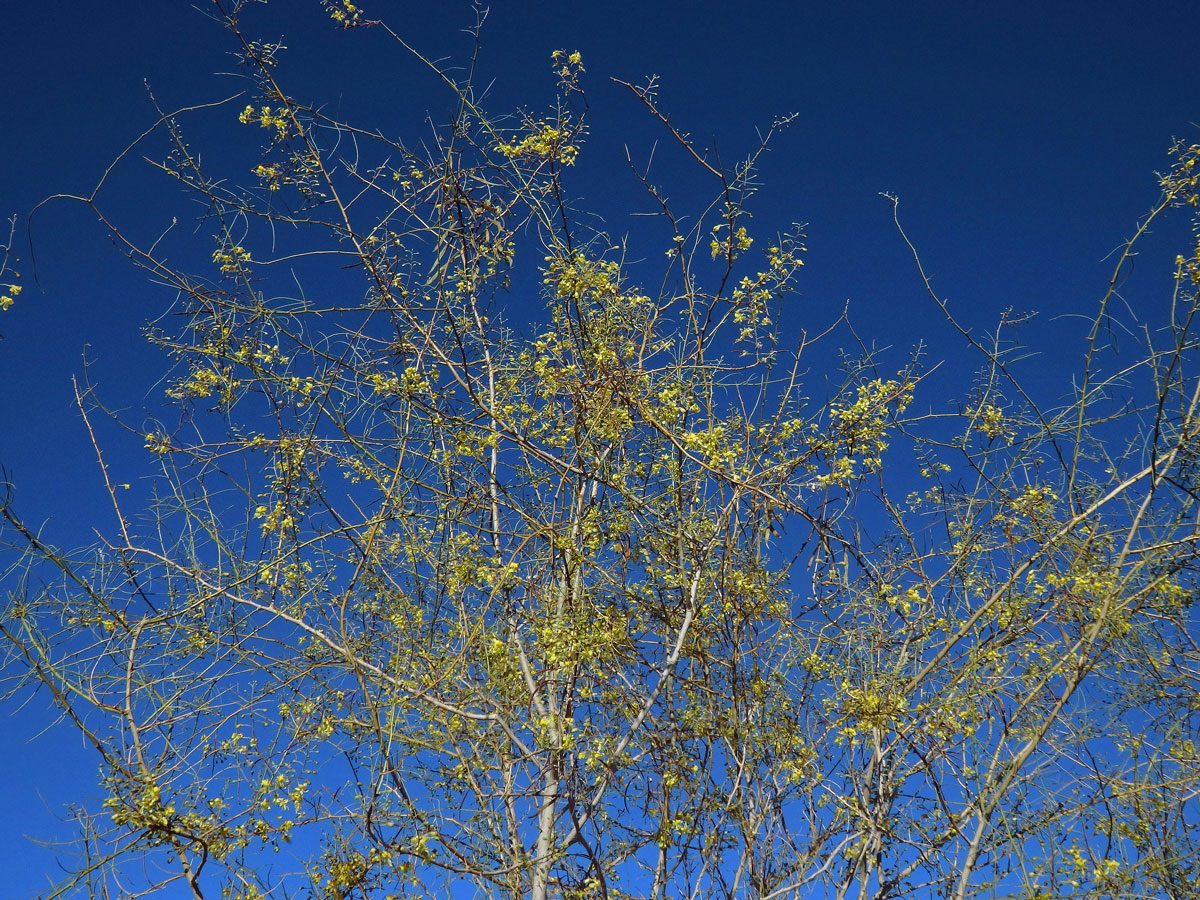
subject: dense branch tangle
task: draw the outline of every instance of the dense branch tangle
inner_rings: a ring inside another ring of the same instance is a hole
[[[800,355],[778,345],[774,320],[800,269],[801,234],[755,240],[747,212],[757,155],[729,171],[674,129],[650,86],[629,87],[714,188],[704,216],[679,217],[644,172],[660,234],[635,234],[664,265],[656,289],[638,287],[612,238],[584,226],[564,183],[585,141],[579,54],[554,54],[560,94],[550,113],[495,120],[478,107],[474,86],[434,67],[458,103],[457,116],[417,150],[294,101],[277,79],[280,47],[248,41],[228,16],[255,94],[229,117],[267,136],[251,189],[208,175],[183,137],[184,117],[163,114],[171,151],[158,168],[204,200],[216,247],[208,273],[173,269],[163,247],[117,238],[133,259],[179,291],[184,328],[165,318],[150,336],[179,360],[168,391],[180,418],[148,430],[145,449],[160,466],[149,517],[113,501],[120,528],[86,556],[60,552],[4,506],[20,584],[3,629],[24,682],[41,683],[96,748],[108,800],[79,814],[87,860],[63,891],[92,895],[133,878],[146,891],[178,879],[197,897],[329,896],[731,897],[1118,896],[1195,897],[1197,650],[1192,640],[1198,443],[1192,330],[1198,250],[1180,258],[1170,322],[1147,330],[1144,359],[1111,370],[1096,331],[1078,396],[1061,408],[1039,410],[1017,380],[1001,332],[977,348],[984,373],[951,415],[912,415],[924,385],[915,362],[884,371],[872,355],[803,387]],[[1196,198],[1195,147],[1181,149],[1150,220]],[[345,26],[385,28],[345,2],[329,8]],[[545,318],[527,330],[513,311],[536,295]],[[84,390],[79,403],[90,424],[97,402]],[[294,281],[300,296],[267,296]],[[83,199],[104,217],[101,191]]]

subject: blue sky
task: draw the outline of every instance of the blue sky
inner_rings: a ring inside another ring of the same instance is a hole
[[[819,329],[849,303],[855,327],[865,338],[896,347],[900,364],[918,340],[962,378],[963,342],[935,317],[879,191],[900,195],[904,222],[938,288],[972,328],[986,330],[1009,305],[1043,314],[1022,335],[1037,352],[1048,397],[1067,388],[1055,380],[1110,272],[1105,260],[1157,196],[1153,170],[1166,169],[1170,139],[1198,140],[1200,89],[1178,3],[970,3],[597,2],[579,5],[515,0],[494,5],[483,32],[480,84],[492,83],[485,106],[495,112],[547,103],[554,87],[547,68],[552,49],[580,50],[587,68],[591,137],[580,165],[578,186],[616,235],[637,227],[627,213],[647,209],[624,165],[624,145],[640,160],[664,133],[611,77],[634,81],[658,74],[662,103],[679,127],[732,162],[754,146],[754,131],[782,113],[798,114],[761,166],[763,189],[751,210],[768,231],[807,221],[809,254],[794,313],[797,324]],[[57,544],[86,544],[94,527],[110,528],[86,432],[74,408],[71,377],[83,377],[85,354],[101,399],[139,419],[160,397],[165,360],[142,339],[141,327],[164,312],[172,299],[121,258],[87,209],[63,201],[45,205],[32,221],[35,281],[25,215],[52,193],[88,193],[112,158],[155,119],[144,84],[169,108],[217,100],[242,90],[223,30],[186,1],[105,4],[49,0],[5,9],[5,94],[0,141],[0,214],[17,214],[23,292],[0,324],[0,465],[15,485],[18,512]],[[337,34],[316,0],[274,0],[246,15],[247,30],[288,45],[291,90],[362,124],[411,135],[427,116],[442,121],[451,103],[429,75],[369,33]],[[0,825],[0,857],[12,897],[30,895],[43,886],[53,856],[18,837],[55,834],[53,809],[86,793],[95,764],[66,729],[37,735],[49,720],[36,701],[0,724],[0,752],[13,775]],[[461,30],[474,20],[469,4],[452,0],[421,4],[363,0],[367,15],[385,18],[428,56],[462,58],[471,48]],[[127,165],[105,195],[115,217],[144,234],[162,226],[175,199],[145,167]],[[1135,312],[1165,302],[1167,263],[1180,248],[1167,231],[1151,243],[1123,294]],[[226,118],[198,116],[188,130],[201,153],[227,153],[233,105]],[[105,431],[117,481],[136,480],[140,442]],[[693,182],[659,167],[655,177],[685,203]]]

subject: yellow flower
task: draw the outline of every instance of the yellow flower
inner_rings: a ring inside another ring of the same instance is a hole
[[[15,297],[20,294],[23,286],[16,284],[10,284],[6,293],[0,295],[0,311],[4,311],[8,309],[13,305]]]

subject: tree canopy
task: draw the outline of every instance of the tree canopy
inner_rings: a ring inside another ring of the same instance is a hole
[[[986,336],[936,295],[913,243],[913,278],[978,358],[957,396],[928,395],[938,349],[879,354],[841,319],[792,330],[787,305],[803,279],[805,226],[764,234],[752,218],[758,157],[788,120],[775,122],[749,157],[729,166],[674,125],[651,82],[624,87],[709,191],[685,210],[630,157],[657,215],[640,232],[610,234],[575,196],[571,174],[589,136],[584,60],[570,49],[554,53],[539,111],[489,114],[468,67],[425,61],[440,76],[454,114],[403,140],[293,96],[279,75],[284,48],[244,33],[237,3],[223,9],[250,92],[218,107],[231,126],[262,136],[262,155],[244,161],[242,183],[211,170],[187,136],[189,110],[169,110],[119,161],[129,165],[154,138],[170,143],[150,164],[203,204],[191,236],[139,235],[109,221],[101,190],[84,197],[124,253],[176,302],[146,333],[170,362],[149,422],[116,418],[142,436],[153,496],[132,504],[106,466],[103,395],[82,383],[76,395],[115,514],[100,543],[72,551],[2,501],[8,701],[51,703],[94,750],[102,801],[73,808],[79,836],[71,873],[51,896],[137,896],[172,886],[173,896],[218,897],[794,898],[1200,897],[1200,649],[1196,646],[1200,385],[1195,372],[1200,240],[1181,248],[1158,318],[1131,326],[1118,287],[1153,224],[1198,206],[1200,145],[1176,144],[1156,202],[1115,256],[1072,381],[1052,400],[1031,385],[1009,314]],[[372,28],[425,62],[398,32],[344,0],[327,11],[349,34]],[[813,371],[816,349],[846,348],[836,369]],[[532,323],[513,313],[511,297],[540,297]]]

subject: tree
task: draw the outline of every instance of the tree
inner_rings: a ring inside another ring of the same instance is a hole
[[[564,50],[551,60],[559,95],[545,114],[490,118],[471,81],[433,63],[457,110],[425,143],[392,140],[292,98],[277,76],[282,47],[244,36],[236,3],[222,11],[256,96],[229,115],[267,139],[249,188],[208,173],[184,136],[184,110],[160,116],[171,150],[156,167],[203,202],[213,265],[193,272],[169,263],[161,240],[141,243],[107,220],[100,190],[85,198],[132,260],[179,294],[178,314],[149,333],[178,363],[166,392],[175,418],[140,430],[157,468],[153,503],[129,510],[94,443],[118,525],[103,544],[72,554],[2,505],[14,589],[3,624],[14,698],[39,689],[96,751],[105,801],[78,811],[80,865],[54,896],[136,895],[181,883],[194,898],[484,896],[580,899],[596,897],[1196,897],[1200,782],[1195,621],[1200,384],[1193,373],[1200,243],[1178,258],[1167,318],[1143,329],[1136,363],[1112,353],[1118,283],[1152,223],[1197,199],[1199,146],[1178,145],[1159,200],[1121,250],[1067,403],[1047,406],[1021,379],[1008,317],[982,341],[926,286],[933,302],[979,354],[980,376],[950,412],[917,413],[929,365],[848,356],[827,400],[813,401],[803,376],[815,337],[780,335],[778,310],[802,269],[803,229],[767,239],[751,229],[755,163],[782,120],[746,161],[727,169],[669,123],[651,84],[625,86],[711,186],[711,203],[685,216],[645,177],[659,215],[633,282],[622,243],[592,227],[570,199],[569,176],[586,137],[582,58]],[[529,334],[505,314],[505,296],[538,286],[546,315]],[[376,28],[419,57],[396,33],[347,2],[327,4],[346,29]],[[88,429],[104,408],[86,385],[77,395]]]

